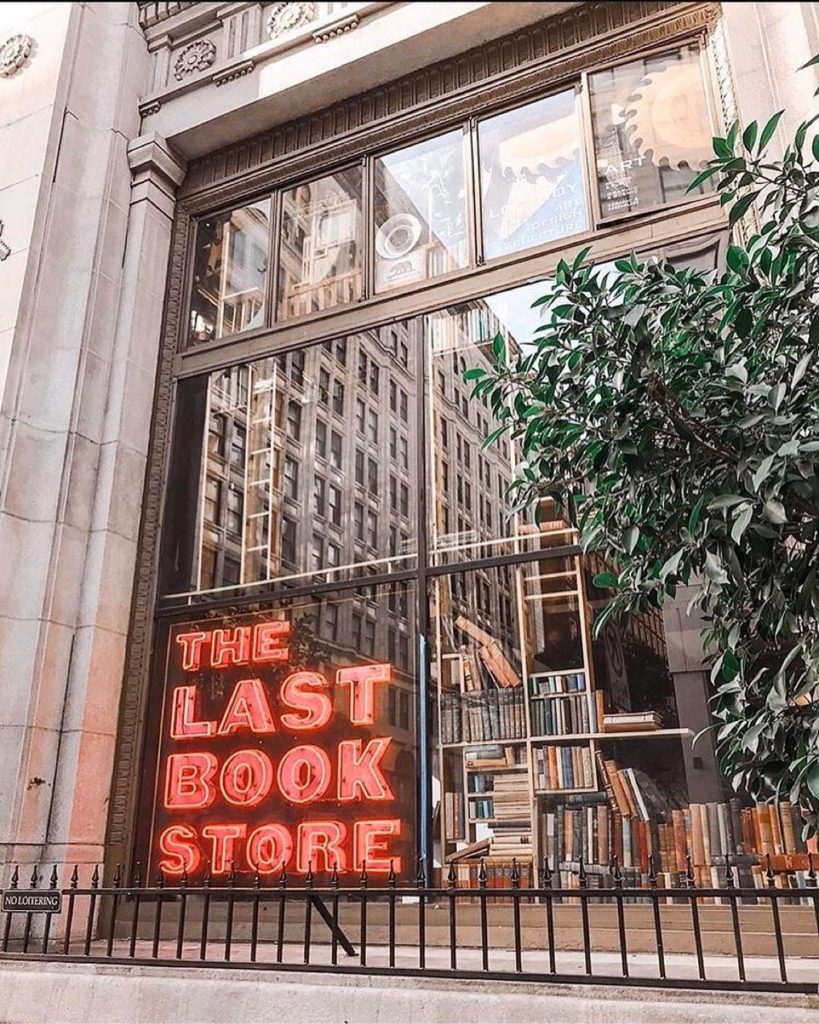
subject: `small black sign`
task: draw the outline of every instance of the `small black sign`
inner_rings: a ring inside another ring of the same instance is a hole
[[[62,908],[62,895],[59,891],[15,890],[6,890],[2,896],[2,910],[6,913],[60,913]]]

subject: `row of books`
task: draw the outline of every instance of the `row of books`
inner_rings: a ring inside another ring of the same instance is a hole
[[[595,787],[595,775],[591,752],[589,746],[558,746],[534,747],[536,788],[542,790],[588,789]]]
[[[476,772],[469,772],[467,775],[467,789],[469,793],[479,794],[484,793],[492,793],[494,786],[494,777],[492,773]]]
[[[441,735],[443,743],[478,742],[488,740],[522,738],[526,735],[526,725],[523,687],[513,687],[502,690],[495,687],[467,693],[452,692],[443,694],[441,701]]]
[[[552,700],[533,701],[530,707],[531,726],[533,735],[542,736],[577,734],[584,734],[597,731],[597,719],[593,709],[590,716],[589,701],[584,693],[572,696],[559,697]]]
[[[534,674],[529,677],[530,694],[534,696],[580,692],[586,690],[586,676],[584,671],[577,672],[563,673]]]
[[[486,798],[472,799],[468,800],[468,817],[473,820],[488,820],[494,818],[494,803],[491,797]]]

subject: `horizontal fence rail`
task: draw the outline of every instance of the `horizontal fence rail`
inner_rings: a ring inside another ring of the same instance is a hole
[[[110,885],[102,885],[97,867],[84,887],[75,866],[66,887],[60,889],[57,867],[43,884],[35,867],[27,887],[21,887],[17,869],[3,895],[0,959],[197,966],[493,979],[815,993],[819,990],[819,888],[811,857],[804,888],[780,888],[768,863],[765,888],[740,888],[729,865],[721,887],[696,887],[691,862],[676,888],[661,888],[650,864],[647,888],[626,888],[618,863],[612,863],[608,885],[592,887],[582,861],[569,887],[556,886],[548,861],[540,869],[536,887],[522,887],[520,872],[513,862],[508,888],[488,888],[484,862],[480,864],[477,887],[460,888],[453,864],[438,886],[429,883],[422,863],[414,885],[399,885],[395,874],[372,876],[363,867],[357,886],[341,886],[336,870],[319,886],[311,870],[294,885],[288,875],[240,877],[234,871],[217,882],[207,874],[201,883],[191,886],[184,874],[170,882],[160,874],[152,884],[142,882],[138,866],[128,883],[118,869]]]

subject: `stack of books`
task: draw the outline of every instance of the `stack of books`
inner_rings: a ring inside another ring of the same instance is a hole
[[[493,794],[494,814],[493,833],[490,839],[490,857],[506,857],[531,858],[533,853],[532,840],[532,808],[527,775],[523,773],[506,773],[495,776]]]
[[[662,723],[659,713],[655,711],[645,711],[641,712],[611,713],[604,713],[602,717],[602,732],[631,732],[652,731],[660,728]]]
[[[581,692],[586,690],[586,674],[582,671],[561,673],[542,673],[534,674],[529,677],[530,695],[535,696],[550,694],[560,694]]]
[[[465,748],[464,755],[467,768],[482,769],[509,767],[521,764],[521,768],[526,766],[518,760],[518,752],[514,746],[506,746],[497,744],[483,746],[469,747]],[[522,746],[519,753],[524,754]]]

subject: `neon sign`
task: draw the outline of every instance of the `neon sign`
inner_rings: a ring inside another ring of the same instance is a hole
[[[406,738],[399,737],[384,715],[389,688],[396,683],[388,663],[328,665],[326,655],[319,665],[305,665],[291,654],[291,622],[268,614],[229,627],[187,623],[171,628],[151,844],[151,861],[167,875],[201,876],[207,866],[213,876],[236,872],[325,871],[383,873],[409,868],[414,852],[414,751]]]

